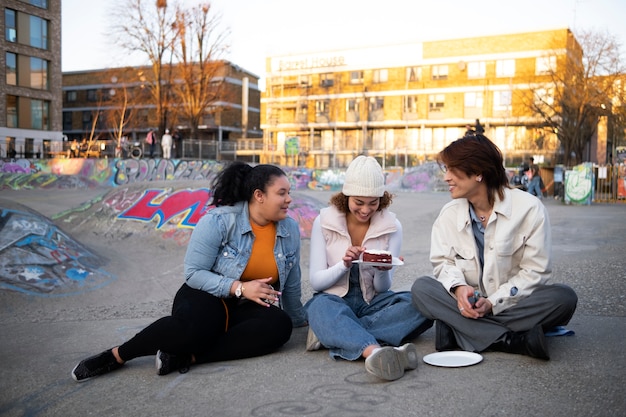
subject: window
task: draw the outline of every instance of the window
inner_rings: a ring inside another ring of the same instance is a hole
[[[299,85],[303,87],[309,87],[312,85],[311,80],[311,76],[309,75],[300,75],[299,78]]]
[[[541,88],[534,91],[535,101],[535,106],[540,107],[550,106],[550,107],[554,105],[554,89],[549,89]]]
[[[386,69],[378,69],[373,71],[373,82],[376,83],[380,83],[387,82],[388,80],[388,70]]]
[[[37,48],[44,49],[48,49],[48,21],[37,16],[30,16],[30,45]]]
[[[91,130],[91,125],[92,115],[90,111],[83,111],[82,114],[82,130],[88,131]]]
[[[509,59],[507,60],[500,60],[496,61],[496,77],[511,77],[515,75],[515,59]]]
[[[404,112],[406,113],[417,114],[418,110],[418,96],[405,96],[404,99]]]
[[[360,119],[360,99],[346,99],[346,122],[358,122]]]
[[[308,120],[308,103],[306,102],[299,102],[297,106],[296,115],[297,122],[302,123],[306,123]]]
[[[16,96],[8,95],[7,96],[6,114],[7,120],[7,127],[12,128],[18,128],[18,99]]]
[[[30,87],[38,89],[48,90],[49,86],[48,81],[48,61],[41,59],[42,58],[30,57],[30,79]]]
[[[467,92],[469,93],[465,93],[464,104],[465,108],[482,108],[483,106],[483,93],[481,92]]]
[[[31,99],[31,127],[34,129],[45,130],[49,130],[49,102],[42,100]]]
[[[548,75],[556,72],[556,56],[546,56],[544,57],[540,57],[536,58],[536,75]]]
[[[434,80],[444,80],[448,78],[448,66],[446,65],[434,65],[431,67],[432,71],[431,78]]]
[[[16,19],[16,11],[11,9],[6,8],[5,11],[5,39],[10,42],[17,42]]]
[[[63,129],[64,131],[68,131],[72,130],[72,119],[73,113],[69,111],[64,111],[63,114]]]
[[[97,91],[94,89],[88,89],[87,92],[87,101],[93,102],[97,101]]]
[[[372,112],[383,110],[384,106],[384,99],[381,97],[372,97],[371,99],[370,97],[369,107],[369,111]]]
[[[66,92],[66,101],[69,102],[75,102],[77,99],[77,91],[75,90],[71,90]]]
[[[508,91],[494,91],[494,111],[509,110],[511,105],[511,100],[512,96],[511,91],[507,90]]]
[[[485,78],[486,74],[486,64],[483,60],[479,62],[469,62],[467,67],[468,71],[468,78],[472,79],[481,78]]]
[[[316,115],[318,116],[322,116],[320,115],[326,116],[329,114],[330,106],[330,100],[320,100],[316,101]]]
[[[36,6],[40,8],[47,9],[48,7],[48,5],[47,0],[28,0],[28,2],[32,5]]]
[[[323,73],[325,74],[320,74],[320,86],[325,87],[330,87],[334,85],[334,74],[332,73]]]
[[[362,84],[363,82],[363,71],[351,71],[350,76],[350,84]]]
[[[17,55],[13,53],[7,52],[6,55],[6,85],[17,85]]]
[[[406,70],[406,78],[409,82],[420,81],[422,76],[422,68],[420,67],[407,67]]]
[[[445,103],[445,95],[443,94],[431,94],[433,95],[429,95],[429,112],[437,112],[441,111],[444,107]]]

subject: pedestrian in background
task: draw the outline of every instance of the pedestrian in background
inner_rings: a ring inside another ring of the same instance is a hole
[[[156,139],[155,134],[153,129],[150,129],[147,134],[145,140],[145,141],[149,146],[149,157],[153,159],[154,153],[154,151],[156,143]]]
[[[527,192],[535,196],[540,199],[543,199],[543,193],[541,185],[543,181],[542,181],[539,170],[538,166],[533,164],[525,173],[528,179]]]
[[[441,166],[453,200],[442,208],[432,228],[430,256],[434,277],[424,276],[417,279],[412,286],[413,301],[418,310],[427,318],[435,320],[435,346],[438,351],[461,350],[476,352],[491,350],[526,355],[548,361],[549,354],[544,332],[558,326],[567,324],[574,313],[578,296],[568,285],[548,283],[552,276],[550,223],[546,207],[529,193],[509,187],[501,151],[485,136],[477,134],[456,140],[440,152],[437,159]]]
[[[174,151],[175,157],[177,159],[182,157],[182,137],[179,130],[174,130],[172,137],[173,139],[173,145],[175,152]]]
[[[171,137],[169,129],[166,129],[164,134],[161,139],[162,155],[163,159],[170,159],[171,157],[171,151],[173,140],[172,135]]]

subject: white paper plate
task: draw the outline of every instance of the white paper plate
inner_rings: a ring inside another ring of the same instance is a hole
[[[391,264],[379,262],[365,262],[360,259],[358,260],[354,260],[353,263],[360,263],[367,266],[388,266]],[[396,257],[392,257],[392,261],[391,265],[393,266],[397,266],[404,265],[403,261]]]
[[[459,367],[470,366],[481,362],[483,358],[480,354],[466,351],[445,351],[443,352],[437,352],[423,356],[423,361],[428,364],[435,366],[446,367]]]

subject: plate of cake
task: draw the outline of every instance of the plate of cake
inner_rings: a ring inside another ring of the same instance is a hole
[[[364,265],[373,266],[397,266],[404,265],[404,262],[400,259],[391,255],[391,252],[384,250],[376,250],[373,249],[369,250],[365,250],[361,255],[360,259],[352,262],[359,263]]]

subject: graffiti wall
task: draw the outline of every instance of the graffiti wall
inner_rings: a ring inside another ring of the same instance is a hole
[[[66,234],[46,218],[8,201],[0,199],[0,289],[6,289],[30,294],[65,295],[100,287],[114,279],[100,267],[106,262]]]
[[[222,166],[219,161],[207,160],[127,159],[104,159],[60,158],[58,159],[36,160],[21,159],[12,161],[0,160],[0,189],[71,188],[110,186],[114,187],[153,181],[171,181],[192,180],[205,181],[207,186]],[[436,163],[432,162],[411,169],[393,168],[385,170],[388,189],[392,191],[413,191],[417,192],[445,190],[442,175]],[[320,190],[337,191],[341,189],[345,173],[345,169],[315,169],[283,167],[289,177],[294,190]]]

